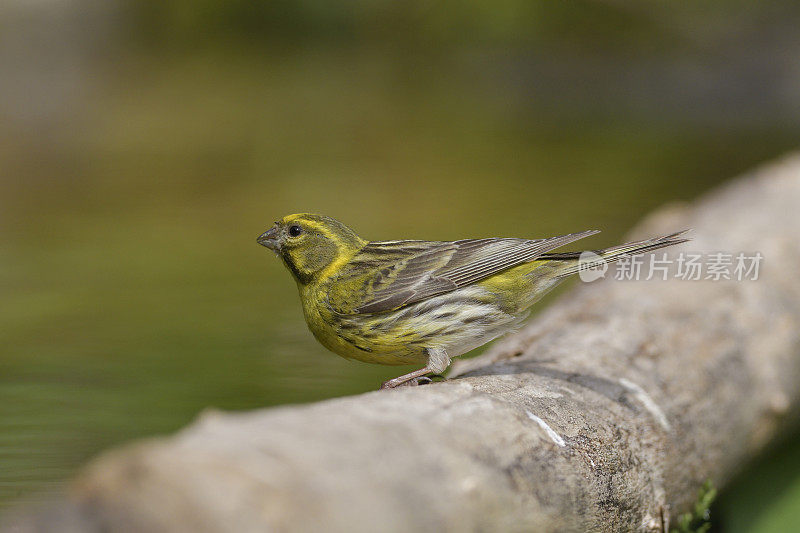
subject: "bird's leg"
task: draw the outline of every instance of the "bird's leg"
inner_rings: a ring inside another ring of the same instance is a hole
[[[393,388],[414,382],[429,373],[440,374],[446,370],[450,363],[450,358],[444,349],[438,348],[434,349],[426,349],[428,357],[428,364],[423,368],[398,377],[387,381],[382,384],[381,389],[386,389]]]

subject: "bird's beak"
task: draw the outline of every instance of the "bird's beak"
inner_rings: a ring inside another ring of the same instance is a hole
[[[277,251],[278,245],[278,227],[274,226],[260,235],[257,239],[257,242],[262,245],[275,251]]]

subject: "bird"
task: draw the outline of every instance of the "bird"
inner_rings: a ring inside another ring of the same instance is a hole
[[[541,239],[507,238],[479,238],[450,241],[402,240],[368,241],[334,218],[317,214],[299,213],[285,216],[257,238],[257,242],[275,252],[296,281],[306,322],[311,332],[323,346],[344,358],[387,365],[423,365],[419,369],[384,382],[381,389],[430,382],[428,375],[441,375],[449,367],[451,360],[519,327],[528,316],[531,306],[546,293],[572,274],[626,257],[685,242],[686,230],[651,239],[633,242],[594,251],[589,261],[583,261],[585,252],[551,252],[557,248],[599,232],[592,230]]]

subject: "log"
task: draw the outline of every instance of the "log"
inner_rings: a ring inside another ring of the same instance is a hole
[[[142,442],[107,453],[91,463],[73,483],[62,502],[14,517],[6,527],[15,531],[357,531],[667,531],[669,518],[689,509],[706,479],[722,488],[732,475],[787,427],[797,412],[800,376],[800,155],[794,155],[736,180],[690,204],[668,206],[646,219],[630,237],[641,238],[693,227],[693,241],[667,251],[673,259],[682,251],[761,253],[764,257],[757,281],[613,280],[579,284],[517,333],[497,343],[485,355],[458,363],[447,382],[370,393],[312,404],[236,413],[208,412],[176,435]]]

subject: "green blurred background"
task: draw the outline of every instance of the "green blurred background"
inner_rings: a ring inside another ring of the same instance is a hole
[[[300,211],[321,212],[341,219],[368,238],[454,239],[472,236],[546,236],[592,228],[605,230],[592,245],[614,244],[642,215],[667,202],[691,200],[726,179],[800,145],[800,9],[795,2],[549,2],[468,0],[464,2],[181,0],[7,0],[0,4],[0,477],[0,508],[47,498],[84,462],[107,447],[135,438],[175,431],[208,407],[239,409],[317,400],[366,391],[403,370],[348,362],[325,351],[305,329],[294,284],[274,256],[255,243],[255,237],[281,215]],[[785,531],[800,527],[800,447],[795,436],[742,474],[713,510],[716,531]]]

